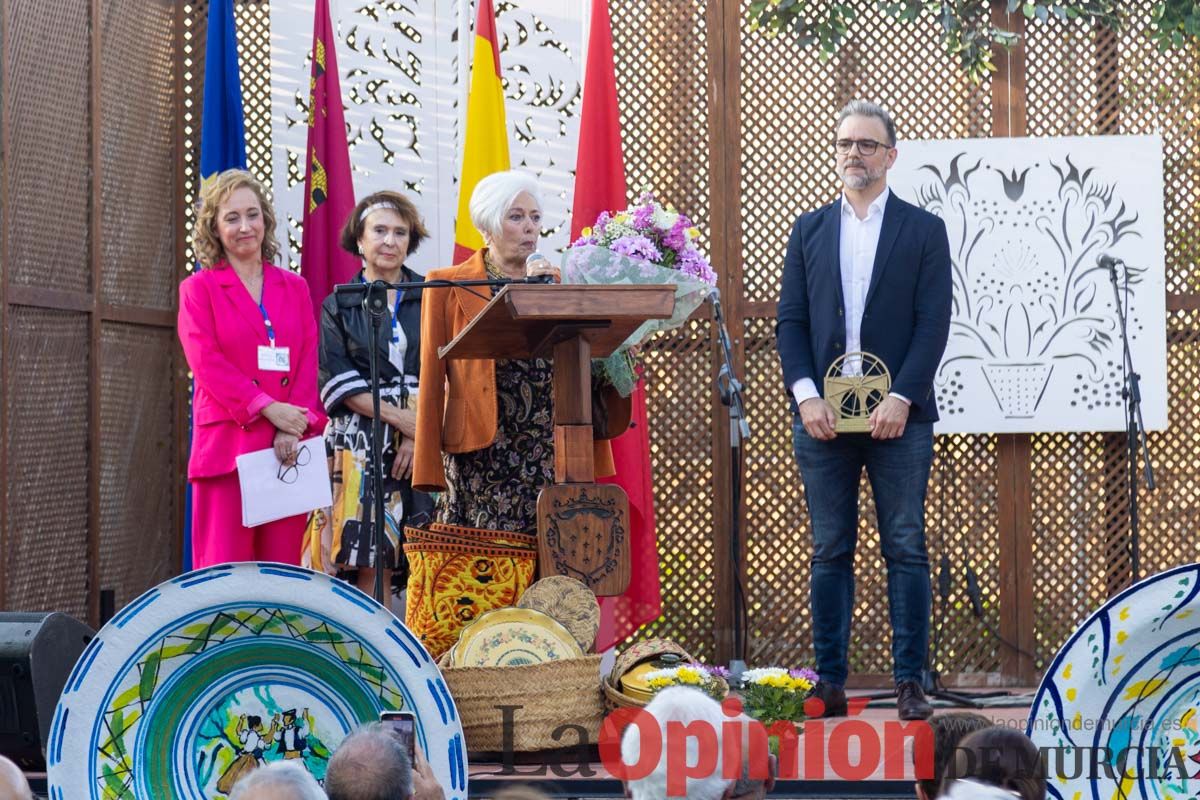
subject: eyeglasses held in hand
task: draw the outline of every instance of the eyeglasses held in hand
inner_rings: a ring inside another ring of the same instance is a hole
[[[890,148],[891,145],[871,139],[837,139],[835,142],[835,148],[838,154],[847,155],[856,145],[860,154],[866,156],[874,155],[878,147]]]
[[[298,475],[299,467],[306,466],[309,462],[311,457],[307,445],[303,445],[298,450],[295,462],[291,465],[280,464],[277,474],[278,480],[288,484],[295,483],[298,479]]]

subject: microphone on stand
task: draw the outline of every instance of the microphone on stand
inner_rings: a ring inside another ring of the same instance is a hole
[[[1097,266],[1107,269],[1115,281],[1116,278],[1116,269],[1117,265],[1123,265],[1124,262],[1120,259],[1107,254],[1101,253],[1097,259]]]
[[[527,276],[525,279],[525,283],[544,284],[550,284],[554,282],[553,276],[548,274],[533,276],[528,276],[528,268],[538,261],[547,261],[544,255],[537,251],[533,251],[527,258],[526,263]]]

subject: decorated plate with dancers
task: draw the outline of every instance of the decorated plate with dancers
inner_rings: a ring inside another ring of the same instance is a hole
[[[302,568],[269,563],[246,563],[213,567],[183,575],[146,592],[123,609],[93,640],[74,667],[55,714],[47,746],[48,780],[51,800],[203,800],[226,797],[238,779],[258,766],[280,760],[296,761],[322,781],[330,756],[347,733],[387,711],[410,711],[416,716],[416,738],[449,798],[467,798],[466,755],[458,713],[437,667],[419,641],[390,612],[350,585]]]

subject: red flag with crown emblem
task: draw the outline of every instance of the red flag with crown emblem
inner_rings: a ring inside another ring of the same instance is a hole
[[[332,27],[328,0],[316,0],[310,85],[301,261],[301,273],[308,283],[315,313],[319,322],[321,304],[337,284],[349,281],[358,270],[359,260],[339,247],[340,231],[355,204],[346,131],[335,48],[335,35]]]

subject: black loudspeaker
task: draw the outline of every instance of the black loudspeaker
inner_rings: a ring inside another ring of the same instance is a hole
[[[0,613],[0,752],[28,771],[44,771],[46,767],[44,754],[56,706],[72,669],[95,632],[86,625],[63,613]]]

